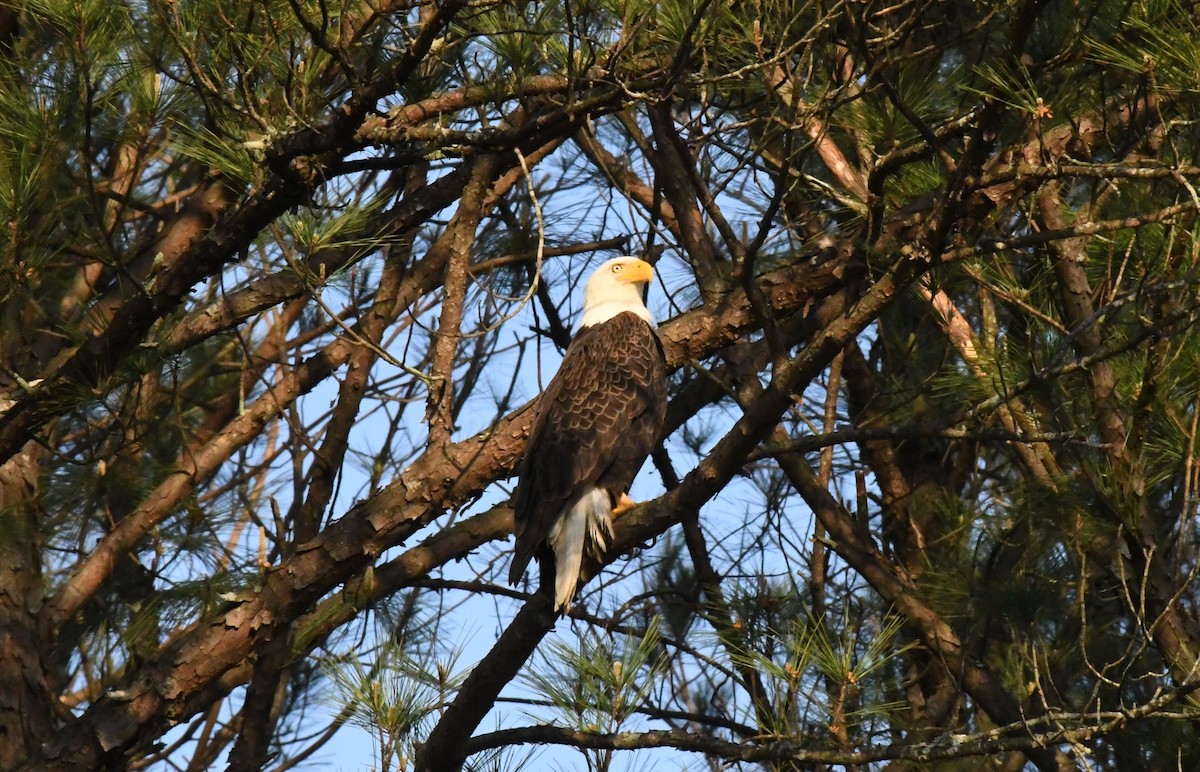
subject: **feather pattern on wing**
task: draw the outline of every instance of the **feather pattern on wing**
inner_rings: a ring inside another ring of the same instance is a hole
[[[514,509],[517,542],[509,579],[514,584],[520,579],[533,556],[537,555],[544,571],[555,563],[552,533],[560,537],[563,528],[584,534],[583,551],[604,550],[603,539],[595,538],[602,523],[561,523],[581,499],[597,488],[607,492],[610,508],[626,491],[660,434],[665,413],[665,365],[662,349],[652,325],[634,313],[623,312],[606,321],[583,329],[571,344],[559,370],[541,398],[521,468]],[[572,562],[574,577],[556,577],[555,585],[570,585],[567,607],[574,592],[580,562]]]

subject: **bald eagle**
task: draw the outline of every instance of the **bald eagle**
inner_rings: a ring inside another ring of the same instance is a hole
[[[662,431],[666,408],[665,359],[652,316],[643,302],[643,290],[654,277],[652,265],[633,257],[619,257],[603,263],[586,283],[581,327],[569,346],[560,367],[541,398],[522,463],[514,504],[516,544],[508,581],[514,585],[521,579],[531,558],[537,555],[544,589],[553,577],[555,610],[566,614],[574,598],[585,553],[600,556],[612,535],[612,517],[634,506],[627,490]]]

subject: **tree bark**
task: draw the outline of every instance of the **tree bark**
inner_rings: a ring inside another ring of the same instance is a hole
[[[42,580],[37,513],[38,476],[43,448],[32,441],[0,467],[0,768],[11,769],[35,752],[42,741],[52,736],[55,723],[54,690],[45,656],[48,648],[36,621],[42,601]]]

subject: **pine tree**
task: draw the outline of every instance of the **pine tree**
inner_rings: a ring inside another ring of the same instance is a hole
[[[348,725],[370,732],[379,769],[510,769],[547,762],[611,769],[660,764],[778,769],[1186,769],[1199,765],[1195,692],[1200,685],[1197,315],[1200,24],[1191,6],[1170,0],[850,3],[711,0],[367,3],[318,0],[8,0],[0,11],[0,535],[0,769],[285,769],[317,762]],[[603,258],[632,252],[657,263],[651,297],[672,375],[667,431],[633,492],[645,503],[618,520],[614,546],[594,565],[569,617],[557,620],[535,584],[507,587],[512,481],[538,395],[571,337],[583,277]]]

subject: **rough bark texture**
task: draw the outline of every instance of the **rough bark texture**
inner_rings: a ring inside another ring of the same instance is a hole
[[[40,567],[40,543],[37,515],[39,462],[44,453],[41,447],[31,443],[0,466],[0,636],[0,767],[13,768],[36,751],[40,739],[53,735],[57,721],[54,696],[56,687],[45,655],[48,650],[47,642],[41,635],[37,621],[43,590]]]

